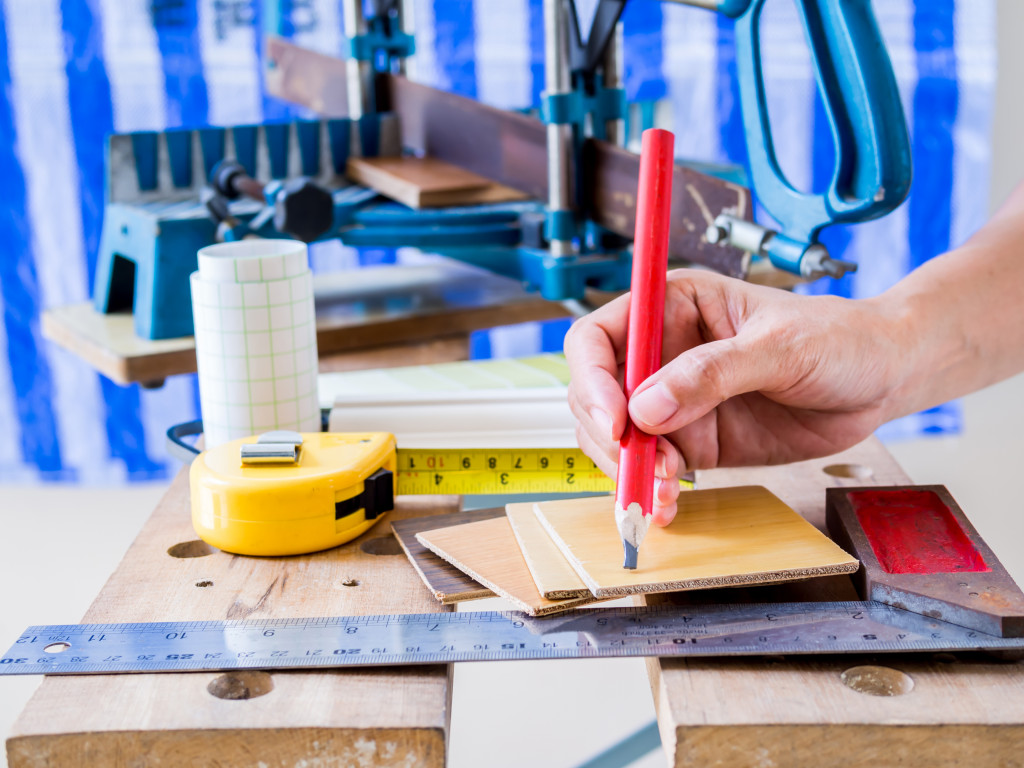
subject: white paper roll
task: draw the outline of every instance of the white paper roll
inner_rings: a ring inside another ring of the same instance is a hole
[[[199,251],[199,271],[190,275],[201,406],[206,448],[274,429],[319,431],[320,423],[317,389],[318,362],[312,280],[305,243],[289,240],[251,239],[209,246]]]

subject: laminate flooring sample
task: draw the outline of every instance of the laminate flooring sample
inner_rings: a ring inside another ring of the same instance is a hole
[[[766,489],[758,486],[744,486],[681,493],[676,519],[666,528],[651,525],[640,549],[637,570],[624,570],[622,544],[614,519],[614,498],[602,497],[543,502],[533,508],[557,546],[595,596],[605,598],[632,594],[747,585],[796,580],[815,576],[854,573],[860,563]]]
[[[533,509],[534,502],[506,504],[506,514],[534,582],[542,596],[549,599],[563,599],[586,596],[591,594],[588,588],[562,554],[541,523]]]
[[[507,518],[502,517],[473,523],[423,532],[417,535],[417,539],[428,549],[511,602],[519,609],[531,616],[539,616],[567,610],[595,601],[595,597],[588,592],[585,596],[562,600],[551,600],[543,597],[535,585]]]
[[[393,157],[349,158],[346,168],[346,175],[358,183],[376,190],[386,196],[414,208],[493,203],[527,199],[528,195],[456,166],[431,157],[397,156]]]
[[[417,540],[416,535],[420,532],[505,516],[501,507],[471,511],[396,520],[390,523],[394,534],[418,574],[437,600],[443,604],[450,604],[495,596],[494,592],[426,548]]]

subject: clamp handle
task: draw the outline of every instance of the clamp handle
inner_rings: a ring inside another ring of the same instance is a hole
[[[835,168],[827,190],[819,195],[797,191],[779,167],[769,118],[762,62],[760,20],[766,0],[722,0],[717,10],[736,18],[736,48],[742,115],[745,127],[752,179],[759,201],[780,225],[782,231],[766,241],[764,250],[775,266],[800,274],[804,255],[815,245],[819,256],[818,232],[830,224],[861,222],[880,217],[895,209],[908,195],[912,175],[909,136],[893,70],[868,0],[797,0],[835,146]]]

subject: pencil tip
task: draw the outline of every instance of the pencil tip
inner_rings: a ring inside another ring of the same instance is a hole
[[[633,570],[637,569],[638,555],[638,549],[626,540],[623,538],[624,558],[623,568]]]

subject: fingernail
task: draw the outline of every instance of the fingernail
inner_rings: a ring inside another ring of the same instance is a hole
[[[658,426],[670,418],[680,407],[664,383],[659,382],[630,399],[629,410],[635,421],[654,426]]]
[[[604,410],[595,407],[590,410],[589,414],[592,420],[600,431],[610,439],[612,435],[612,422],[610,417]]]

